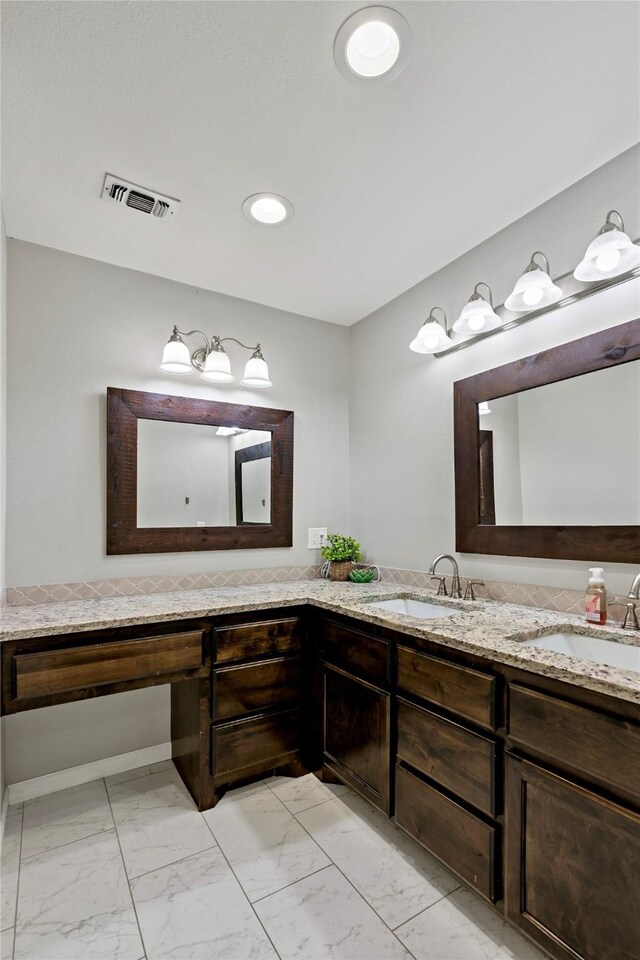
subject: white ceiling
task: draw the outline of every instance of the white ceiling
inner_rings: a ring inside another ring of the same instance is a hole
[[[393,2],[413,27],[413,56],[403,75],[388,84],[354,85],[343,80],[332,61],[333,38],[344,19],[366,3],[269,0],[258,2],[67,2],[3,2],[3,203],[8,235],[337,323],[353,323],[640,140],[638,4],[625,2],[512,2]],[[172,222],[164,223],[99,199],[105,171],[182,199],[182,206]],[[240,210],[244,197],[263,190],[284,194],[297,209],[291,224],[270,230],[247,223]]]

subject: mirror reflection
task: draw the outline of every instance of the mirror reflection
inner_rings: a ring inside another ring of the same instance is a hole
[[[478,404],[480,479],[480,523],[487,525],[567,526],[576,525],[640,525],[640,361],[632,361],[570,379],[550,384]]]
[[[244,430],[239,428],[143,419],[138,419],[137,527],[163,527],[232,526],[248,524],[269,524],[271,520],[271,435],[270,431]]]

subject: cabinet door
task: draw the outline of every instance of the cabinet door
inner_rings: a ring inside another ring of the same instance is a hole
[[[389,725],[390,694],[325,663],[323,670],[323,740],[324,764],[343,781],[384,811],[389,813],[390,751]]]
[[[556,957],[589,960],[640,960],[640,815],[528,762],[507,757],[506,858],[506,915]]]

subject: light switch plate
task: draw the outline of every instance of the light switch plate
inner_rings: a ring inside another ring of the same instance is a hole
[[[327,543],[327,528],[308,528],[308,549],[320,549]]]

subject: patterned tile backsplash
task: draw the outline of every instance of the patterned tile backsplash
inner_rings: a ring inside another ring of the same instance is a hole
[[[180,590],[200,589],[210,587],[239,586],[316,579],[320,574],[320,567],[316,565],[249,569],[187,575],[169,575],[37,585],[7,588],[6,601],[11,607],[72,600],[145,595]],[[584,591],[525,584],[485,580],[485,585],[475,587],[476,595],[481,598],[569,613],[582,614],[584,605]],[[421,590],[433,590],[433,583],[427,571],[380,567],[383,581]]]

